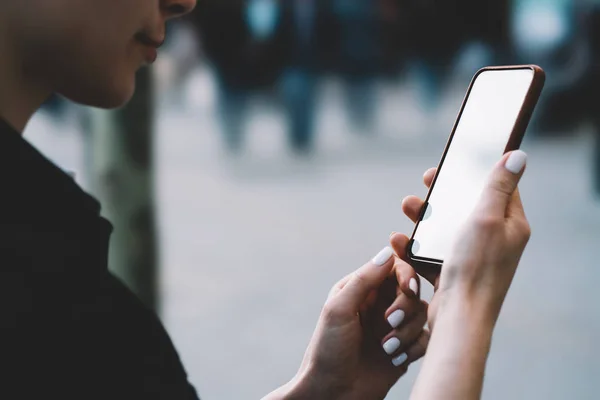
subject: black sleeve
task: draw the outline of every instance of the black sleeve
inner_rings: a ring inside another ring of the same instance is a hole
[[[4,254],[0,261],[0,305],[1,318],[0,361],[5,382],[0,386],[0,398],[27,399],[144,399],[195,400],[197,396],[187,377],[174,346],[156,315],[145,307],[122,283],[106,271],[93,273],[75,272],[63,273],[53,268],[40,270],[20,260],[12,260]]]

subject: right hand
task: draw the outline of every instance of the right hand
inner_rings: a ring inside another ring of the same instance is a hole
[[[517,186],[525,168],[526,155],[521,150],[505,154],[494,168],[475,210],[463,226],[449,255],[445,260],[440,273],[429,271],[418,271],[435,286],[436,291],[429,308],[429,325],[432,330],[438,312],[449,300],[456,299],[478,307],[490,320],[493,325],[497,318],[523,252],[529,239],[531,231],[523,209]],[[402,210],[416,224],[424,202],[414,195],[403,199]],[[400,234],[395,234],[391,239],[392,246],[398,254],[406,254],[406,238]],[[424,176],[425,186],[430,187],[436,172],[435,168],[427,171]]]

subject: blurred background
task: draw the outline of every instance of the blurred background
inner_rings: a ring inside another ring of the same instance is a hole
[[[404,195],[426,195],[420,176],[427,168],[437,165],[470,80],[477,69],[485,65],[536,63],[547,72],[547,85],[523,146],[531,157],[521,190],[534,232],[497,327],[484,390],[485,399],[597,399],[600,391],[600,349],[595,341],[600,337],[600,295],[596,281],[600,276],[600,76],[600,0],[202,0],[189,19],[170,25],[168,42],[150,73],[140,74],[138,95],[130,107],[116,112],[94,111],[53,97],[30,123],[25,136],[63,168],[74,171],[76,181],[102,199],[117,228],[111,256],[115,271],[161,314],[203,399],[258,399],[291,378],[298,367],[329,289],[337,280],[364,263],[386,244],[390,231],[411,232],[412,227],[399,208]],[[138,226],[127,216],[137,203],[152,208],[154,224]],[[417,363],[392,391],[389,398],[407,398],[418,369]],[[141,257],[134,272],[127,265],[132,257]],[[137,256],[126,252],[137,247]]]

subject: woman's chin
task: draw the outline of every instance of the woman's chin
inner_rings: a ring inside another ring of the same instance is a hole
[[[60,94],[72,101],[80,104],[103,109],[112,109],[119,108],[127,104],[133,96],[135,91],[135,80],[118,86],[113,85],[111,86],[107,85],[102,87],[94,87],[84,91],[80,86],[79,90],[65,92]]]

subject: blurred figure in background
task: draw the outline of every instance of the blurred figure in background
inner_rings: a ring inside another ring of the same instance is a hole
[[[412,39],[411,55],[415,62],[416,74],[420,84],[421,99],[420,103],[427,109],[431,109],[437,106],[442,84],[450,72],[453,59],[464,39],[464,14],[459,11],[465,8],[461,7],[462,0],[430,0],[426,1],[408,1],[405,5],[407,12],[413,16],[411,25],[406,27]]]
[[[382,60],[381,61],[381,72],[386,77],[395,77],[404,70],[407,57],[407,50],[410,44],[410,38],[408,28],[410,25],[411,16],[405,4],[407,0],[379,0],[380,40]]]
[[[344,82],[347,92],[345,99],[352,126],[357,127],[360,132],[367,132],[372,125],[374,113],[377,106],[374,91],[374,82],[379,72],[379,68],[382,57],[382,52],[380,39],[381,33],[380,29],[379,12],[380,3],[370,0],[331,0],[334,12],[337,19],[336,24],[338,31],[338,67]]]
[[[467,67],[470,77],[474,69],[506,60],[509,46],[509,32],[508,17],[510,6],[507,0],[429,0],[425,1],[403,1],[403,7],[412,18],[404,30],[411,39],[411,58],[414,59],[422,95],[421,104],[427,109],[434,110],[437,106],[444,86],[453,71],[458,55],[467,52]]]
[[[247,105],[251,97],[261,94],[267,94],[271,101],[282,95],[282,109],[288,122],[288,134],[290,147],[296,152],[304,154],[311,150],[313,144],[318,62],[317,28],[322,25],[319,18],[321,5],[315,0],[292,1],[269,0],[243,0],[227,3],[209,0],[199,6],[194,18],[200,33],[200,43],[214,67],[219,87],[221,121],[227,148],[235,153],[242,148]]]
[[[313,147],[314,126],[317,97],[316,98],[318,68],[317,33],[319,10],[319,0],[287,0],[282,3],[284,10],[283,26],[285,30],[286,44],[286,69],[281,81],[281,87],[284,100],[286,116],[288,121],[288,131],[290,146],[294,152],[301,154],[307,154]]]
[[[228,150],[234,153],[239,152],[243,146],[244,123],[246,118],[246,110],[249,94],[261,90],[272,89],[283,69],[283,60],[281,56],[285,44],[282,40],[280,19],[281,15],[280,3],[276,0],[235,0],[229,1],[207,0],[199,3],[197,9],[192,15],[191,20],[199,31],[203,50],[214,67],[219,90],[219,106],[225,142]]]

